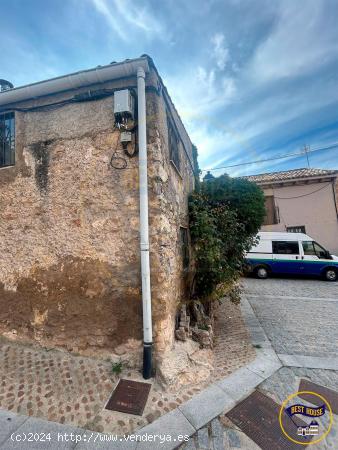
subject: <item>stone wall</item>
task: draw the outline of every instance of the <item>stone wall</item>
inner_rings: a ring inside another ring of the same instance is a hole
[[[10,338],[32,340],[43,345],[62,347],[81,353],[114,352],[118,354],[135,351],[138,355],[142,337],[142,314],[140,280],[139,233],[138,158],[126,158],[119,143],[119,132],[114,129],[113,96],[102,100],[68,104],[59,108],[32,112],[16,112],[16,163],[14,167],[0,169],[0,333]],[[150,216],[151,268],[155,342],[159,351],[172,345],[177,304],[184,294],[185,287],[179,243],[179,226],[187,224],[187,194],[192,188],[192,172],[186,156],[182,153],[182,174],[178,174],[169,160],[164,98],[165,92],[159,93],[152,90],[147,92]],[[114,151],[128,162],[125,170],[114,169],[108,164]],[[136,80],[123,80],[106,87],[124,87],[135,84]],[[159,85],[155,71],[147,77],[147,84]],[[19,105],[26,107],[49,102],[50,98]],[[71,93],[55,96],[55,101],[65,100]]]
[[[167,113],[176,121],[180,121],[177,113],[165,99],[167,94],[163,92],[159,95],[151,91],[148,95],[147,108],[149,112],[148,134],[149,150],[150,223],[151,243],[151,270],[155,340],[159,355],[174,344],[175,320],[180,301],[186,299],[189,294],[188,290],[191,279],[191,269],[183,270],[183,262],[180,237],[180,227],[188,227],[188,196],[194,186],[191,143],[188,136],[184,136],[185,130],[179,130],[186,142],[185,150],[181,141],[179,145],[180,155],[180,168],[179,172],[170,160],[168,145]]]

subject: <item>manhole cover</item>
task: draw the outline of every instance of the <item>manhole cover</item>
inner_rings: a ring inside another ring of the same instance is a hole
[[[285,437],[280,427],[279,416],[280,406],[269,397],[258,391],[254,391],[251,395],[226,414],[226,416],[263,450],[299,450],[300,445],[295,443]],[[297,426],[292,422],[288,416],[283,416],[283,423],[285,430],[289,436],[296,440],[301,439],[297,435]],[[297,419],[297,425],[307,425],[302,420]],[[310,439],[307,438],[307,441],[303,441],[305,446]]]
[[[305,379],[301,379],[299,387],[299,391],[310,391],[318,394],[322,396],[327,400],[331,407],[334,414],[338,414],[338,392],[335,391],[323,386],[314,383],[310,381]],[[300,394],[299,397],[303,399],[308,401],[316,406],[320,406],[324,403],[320,398],[313,395],[305,394]]]
[[[130,380],[121,379],[118,384],[113,393],[111,397],[107,403],[105,409],[127,413],[135,415],[142,415],[147,401],[151,386],[152,385],[148,383],[138,382]]]

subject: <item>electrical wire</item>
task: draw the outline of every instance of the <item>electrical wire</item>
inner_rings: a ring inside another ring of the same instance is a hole
[[[110,166],[115,169],[120,170],[126,169],[127,167],[127,162],[125,158],[118,156],[117,151],[115,151],[112,156],[110,160]]]
[[[211,172],[211,171],[224,169],[237,167],[247,165],[253,164],[257,164],[274,160],[283,159],[293,156],[303,156],[306,154],[303,152],[293,152],[295,153],[290,153],[274,157],[258,160],[241,163],[230,165],[213,168],[207,169],[201,169],[201,172]],[[307,153],[311,153],[319,151],[329,150],[338,147],[338,142],[329,146],[315,149],[311,150],[308,150]]]
[[[115,91],[120,90],[120,88],[110,88],[112,89],[104,88],[106,89],[89,90],[76,94],[71,98],[47,104],[35,106],[24,108],[17,107],[9,108],[8,107],[0,109],[0,113],[8,111],[31,112],[46,111],[50,111],[64,106],[68,104],[86,102],[100,100],[110,96],[114,95]],[[133,90],[136,86],[129,86],[129,89]]]
[[[331,186],[331,183],[329,183],[324,186],[320,187],[320,188],[310,193],[305,194],[291,197],[275,197],[276,199],[283,200],[287,200],[299,198],[305,197],[316,193],[317,192],[318,192],[329,186]]]

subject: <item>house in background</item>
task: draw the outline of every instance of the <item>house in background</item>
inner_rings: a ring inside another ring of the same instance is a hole
[[[136,59],[107,65],[13,89],[10,84],[2,85],[0,97],[0,334],[12,339],[33,341],[43,345],[59,347],[85,354],[134,355],[136,359],[142,354],[142,305],[140,239],[139,142],[137,109],[139,76],[145,77],[147,144],[151,288],[153,313],[154,341],[158,355],[173,345],[177,306],[184,296],[189,274],[188,244],[188,195],[194,187],[194,171],[191,141],[150,57],[143,56]]]
[[[266,215],[261,231],[277,231],[300,232],[308,234],[332,253],[338,254],[338,170],[310,169],[302,168],[293,170],[261,174],[244,177],[250,181],[254,182],[261,187],[265,195]]]

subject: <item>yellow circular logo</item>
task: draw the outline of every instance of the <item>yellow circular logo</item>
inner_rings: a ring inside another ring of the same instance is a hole
[[[290,395],[281,406],[279,414],[279,424],[284,435],[291,441],[297,444],[304,445],[310,445],[318,443],[326,437],[332,428],[333,420],[333,416],[331,407],[328,401],[323,396],[311,391],[300,391]],[[328,425],[319,438],[309,441],[301,441],[294,438],[289,435],[286,430],[283,421],[286,417],[292,421],[298,429],[297,430],[297,435],[309,437],[310,436],[319,436],[319,430],[318,423],[315,419],[310,425],[303,426],[299,426],[292,420],[292,416],[298,414],[316,419],[317,418],[326,414],[327,411],[329,415]],[[317,408],[299,404],[295,404],[288,407],[287,406],[293,398],[304,394],[311,395],[320,399],[323,404],[322,406]]]

